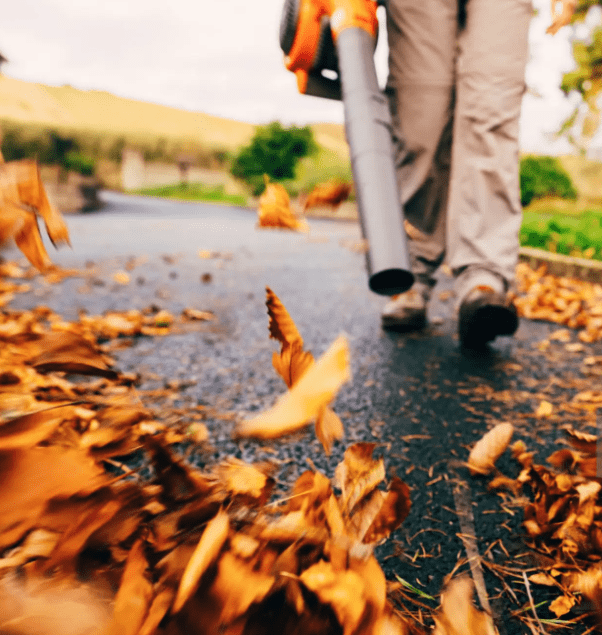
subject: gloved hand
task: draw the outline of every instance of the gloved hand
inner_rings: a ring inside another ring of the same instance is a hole
[[[551,0],[552,24],[547,28],[546,33],[554,35],[559,29],[566,25],[570,24],[573,15],[577,4],[577,0]],[[561,5],[560,9],[557,5]]]

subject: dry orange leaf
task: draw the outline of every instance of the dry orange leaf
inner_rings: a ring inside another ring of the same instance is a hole
[[[266,188],[264,192],[260,197],[258,211],[258,227],[277,227],[301,231],[309,231],[309,227],[305,221],[296,217],[292,211],[290,205],[290,199],[286,190],[282,185],[268,182],[266,178]]]
[[[65,222],[59,211],[50,204],[40,177],[39,168],[35,161],[26,160],[0,163],[0,243],[12,238],[34,267],[41,271],[47,270],[51,263],[40,236],[36,215],[22,206],[32,208],[43,218],[49,238],[54,245],[63,242],[69,244],[69,233]]]
[[[330,454],[333,442],[344,438],[344,426],[339,416],[328,406],[321,410],[316,419],[315,429],[317,438],[319,439],[324,449],[326,454]]]
[[[219,561],[217,577],[210,592],[222,602],[222,609],[219,620],[224,624],[228,624],[247,611],[252,604],[261,601],[267,594],[273,585],[275,580],[273,576],[253,569],[249,564],[235,556],[230,552],[225,552]]]
[[[499,635],[490,615],[477,609],[472,601],[475,586],[469,577],[465,576],[451,581],[441,595],[441,607],[433,617],[436,625],[432,635]]]
[[[266,286],[266,304],[268,311],[270,337],[278,340],[281,344],[280,354],[274,353],[272,359],[273,365],[290,389],[315,362],[312,354],[303,350],[303,340],[290,315],[280,300],[270,288]],[[326,406],[318,412],[315,425],[316,434],[323,446],[326,453],[330,454],[333,441],[340,439],[344,436],[344,428],[341,420],[330,407]]]
[[[236,496],[243,496],[252,498],[260,504],[265,503],[269,497],[274,481],[263,472],[252,465],[246,463],[234,457],[230,457],[217,466],[216,472],[226,490]]]
[[[342,491],[341,502],[344,513],[350,514],[358,503],[375,489],[385,479],[385,472],[384,463],[382,458],[376,460],[372,458],[376,443],[356,443],[345,450],[344,459],[337,467],[335,471],[335,480]]]
[[[472,475],[479,474],[489,474],[493,468],[496,461],[505,450],[509,443],[515,428],[509,423],[500,423],[484,435],[475,445],[469,454],[468,461],[469,470]]]
[[[278,340],[281,344],[281,353],[273,353],[273,363],[274,367],[290,389],[314,362],[313,355],[303,350],[303,340],[290,315],[278,297],[270,288],[266,286],[266,305],[268,310],[269,320],[268,327],[271,338]]]
[[[314,592],[322,602],[331,606],[343,630],[344,635],[355,633],[364,613],[366,607],[365,588],[364,580],[355,572],[350,570],[336,571],[330,562],[321,561],[306,569],[300,576],[300,580],[309,590]]]
[[[363,539],[365,543],[379,542],[389,536],[391,532],[400,526],[409,513],[411,505],[409,488],[400,478],[394,477],[391,482],[385,497],[379,510],[374,518]]]
[[[34,212],[21,208],[15,203],[3,200],[0,204],[0,244],[12,239],[32,265],[40,271],[46,271],[52,263],[42,242],[36,217]]]
[[[350,379],[348,344],[346,338],[341,335],[322,356],[271,409],[251,419],[244,420],[238,424],[237,433],[241,436],[252,436],[262,438],[274,438],[298,430],[319,415],[320,411],[332,401],[341,385]]]
[[[106,635],[138,635],[140,629],[146,618],[153,596],[153,590],[151,582],[146,578],[146,572],[148,565],[144,552],[144,543],[140,538],[133,546],[129,552],[121,581],[120,587],[115,598],[113,619],[106,631]]]
[[[180,611],[188,599],[194,592],[203,574],[207,568],[217,557],[227,539],[229,527],[229,518],[227,512],[221,510],[213,519],[209,521],[182,575],[173,608],[174,613]]]
[[[543,418],[548,417],[552,415],[554,410],[553,404],[545,400],[542,400],[539,405],[534,414],[537,418]]]
[[[556,616],[558,618],[568,613],[575,604],[576,600],[574,596],[562,595],[550,603],[549,608]]]
[[[304,210],[314,207],[321,206],[330,206],[335,208],[348,199],[352,188],[352,184],[337,180],[322,183],[315,186],[303,203]]]

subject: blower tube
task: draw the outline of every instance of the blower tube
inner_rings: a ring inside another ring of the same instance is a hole
[[[391,296],[408,290],[415,281],[410,266],[407,238],[403,224],[403,213],[399,196],[394,168],[391,135],[391,118],[386,97],[382,93],[378,85],[374,61],[374,40],[367,31],[359,27],[344,28],[337,36],[336,45],[344,108],[346,136],[350,149],[352,168],[363,236],[368,244],[366,257],[370,289],[377,294]]]

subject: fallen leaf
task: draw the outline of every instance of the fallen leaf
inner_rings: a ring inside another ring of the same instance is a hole
[[[463,576],[452,580],[441,594],[441,606],[433,617],[436,625],[432,635],[499,635],[490,615],[477,609],[472,602],[474,590],[474,584],[470,578]]]
[[[240,422],[236,433],[241,436],[252,436],[262,438],[274,438],[294,431],[304,426],[318,415],[322,409],[332,401],[341,385],[350,379],[347,339],[339,337],[320,358],[271,409],[253,418]]]
[[[389,536],[391,532],[398,528],[409,513],[411,505],[409,488],[400,478],[394,477],[389,485],[387,492],[380,508],[363,538],[363,542],[367,543],[380,542]]]
[[[225,552],[218,562],[218,570],[216,578],[211,590],[212,595],[219,599],[222,603],[222,608],[219,620],[224,624],[229,624],[248,610],[251,605],[261,601],[267,594],[273,585],[275,580],[274,576],[258,571],[254,571],[249,564],[238,558],[230,552]]]
[[[364,593],[364,582],[360,576],[353,571],[349,570],[339,572],[335,571],[330,562],[322,561],[301,572],[300,580],[309,590],[315,593],[322,602],[331,606],[343,630],[344,635],[349,635],[355,632],[363,616],[366,606],[366,601]]]
[[[119,588],[114,604],[113,618],[106,632],[107,635],[137,635],[148,613],[153,597],[153,590],[152,585],[147,576],[148,563],[144,553],[144,540],[138,539],[129,552]]]
[[[475,445],[469,454],[468,461],[469,470],[472,475],[479,474],[486,474],[490,473],[499,457],[505,450],[509,443],[515,428],[509,423],[500,423],[484,435]]]
[[[328,406],[320,411],[316,419],[315,427],[316,435],[323,447],[326,454],[329,455],[334,441],[344,438],[344,429],[343,424],[339,416]]]
[[[113,280],[117,283],[123,285],[127,285],[130,281],[130,277],[128,273],[124,271],[117,271],[119,272],[115,272],[113,276]]]
[[[335,480],[342,491],[341,500],[343,512],[349,515],[357,504],[378,486],[386,478],[383,458],[376,459],[372,457],[376,444],[372,443],[356,443],[348,448],[345,452],[343,461],[339,463],[335,471]]]
[[[538,418],[545,418],[550,416],[554,413],[554,408],[553,404],[545,400],[542,400],[537,408],[534,413],[534,416]]]
[[[270,183],[266,178],[266,189],[259,199],[258,214],[258,227],[276,227],[290,229],[298,231],[309,231],[309,227],[305,221],[296,217],[292,211],[290,205],[290,199],[285,189],[282,185],[275,183]]]
[[[321,206],[329,206],[336,210],[342,203],[348,199],[352,188],[352,184],[338,180],[332,180],[315,186],[303,202],[303,206],[304,210]]]
[[[185,603],[194,592],[203,574],[211,563],[216,559],[228,536],[229,524],[228,514],[222,510],[208,523],[182,575],[172,610],[176,613],[181,610]]]
[[[550,603],[549,608],[556,616],[558,618],[568,613],[575,604],[576,600],[574,596],[562,595]]]

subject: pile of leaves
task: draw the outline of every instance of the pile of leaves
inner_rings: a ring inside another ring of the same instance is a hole
[[[602,624],[602,480],[597,469],[597,436],[565,427],[565,433],[568,447],[556,451],[546,460],[550,467],[535,463],[533,451],[529,451],[522,440],[516,441],[511,448],[513,457],[520,463],[521,471],[514,480],[498,472],[489,485],[490,489],[511,494],[524,509],[523,527],[526,533],[526,542],[532,549],[537,572],[529,576],[529,581],[536,585],[543,585],[557,589],[558,594],[548,607],[558,618],[567,615],[574,606],[589,601]],[[513,431],[511,424],[503,423],[493,428],[473,448],[467,461],[472,474],[488,474],[495,470],[494,464],[509,444]]]
[[[301,474],[288,496],[274,498],[275,466],[267,463],[253,465],[231,458],[202,472],[177,456],[173,443],[190,442],[185,430],[163,425],[142,403],[133,378],[119,374],[99,342],[119,335],[119,329],[62,321],[46,308],[28,312],[3,312],[0,340],[0,631],[13,634],[116,634],[191,633],[405,634],[424,632],[398,615],[387,597],[388,584],[372,552],[406,517],[410,508],[410,490],[397,476],[386,480],[383,457],[375,457],[376,443],[359,443],[349,446],[332,479],[312,468]],[[349,373],[346,342],[341,338],[317,361],[303,349],[303,340],[280,300],[268,289],[269,332],[282,346],[272,361],[289,388],[272,410],[239,424],[235,433],[273,438],[314,421],[325,448],[342,434],[342,424],[328,404]],[[490,617],[472,605],[472,582],[459,577],[442,593],[441,607],[433,617],[438,635],[496,633]],[[268,422],[281,421],[278,430]]]
[[[545,265],[540,266],[537,270],[533,270],[525,263],[520,263],[517,267],[516,274],[518,294],[514,301],[520,315],[529,319],[549,321],[580,330],[578,336],[581,341],[589,343],[602,339],[602,285],[565,277],[561,277],[547,274]]]

